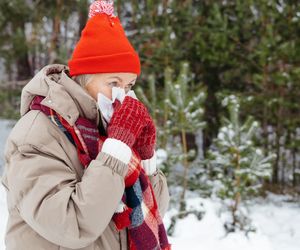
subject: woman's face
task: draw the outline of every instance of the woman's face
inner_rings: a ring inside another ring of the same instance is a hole
[[[99,92],[106,96],[107,98],[112,99],[112,89],[114,86],[124,88],[126,94],[129,90],[130,90],[135,83],[137,78],[137,74],[131,73],[98,73],[100,74],[95,74],[90,81],[85,87],[85,88],[90,95],[96,100]]]

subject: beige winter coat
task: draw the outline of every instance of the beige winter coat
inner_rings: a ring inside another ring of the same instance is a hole
[[[41,95],[46,96],[42,103],[58,112],[70,123],[74,124],[79,115],[97,121],[98,125],[103,122],[95,101],[78,85],[67,75],[68,66],[57,64],[53,64],[45,67],[23,88],[21,102],[21,118],[14,127],[7,141],[5,153],[5,168],[2,183],[7,188],[7,200],[9,215],[6,231],[5,242],[7,250],[56,250],[60,249],[109,250],[127,249],[126,229],[117,232],[111,219],[124,192],[124,177],[127,171],[126,164],[114,157],[102,152],[92,161],[87,169],[83,170],[76,153],[76,149],[61,130],[55,125],[41,111],[29,111],[29,104],[35,95]],[[161,215],[164,216],[169,204],[169,192],[164,174],[159,169],[159,174],[150,178],[156,197]]]

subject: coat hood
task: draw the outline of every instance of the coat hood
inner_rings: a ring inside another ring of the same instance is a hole
[[[40,103],[54,110],[62,116],[70,125],[73,125],[80,115],[90,120],[94,121],[99,125],[100,118],[104,122],[103,118],[95,100],[77,83],[69,76],[69,67],[61,64],[52,64],[44,67],[26,84],[22,91],[21,98],[21,105],[20,112],[21,116],[25,115],[30,109],[30,103],[36,95],[45,96],[44,100]]]

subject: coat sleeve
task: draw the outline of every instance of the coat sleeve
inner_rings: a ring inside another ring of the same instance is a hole
[[[169,206],[170,198],[166,177],[163,172],[159,169],[157,175],[151,175],[149,176],[156,198],[159,210],[162,218],[163,218]]]
[[[95,160],[93,160],[85,171],[80,181],[73,170],[63,160],[59,158],[52,152],[47,151],[47,146],[36,147],[31,145],[22,145],[17,147],[16,153],[10,156],[8,164],[8,181],[10,189],[9,193],[15,201],[16,207],[19,211],[20,215],[29,226],[43,237],[53,243],[67,248],[76,249],[86,247],[96,240],[103,232],[108,225],[123,194],[124,190],[124,177],[127,171],[127,165],[114,157],[102,152],[100,152]]]

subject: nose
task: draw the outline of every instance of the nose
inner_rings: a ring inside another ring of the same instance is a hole
[[[125,93],[127,94],[129,90],[128,88],[127,90],[125,83],[122,87],[121,85],[120,88],[124,89]]]

